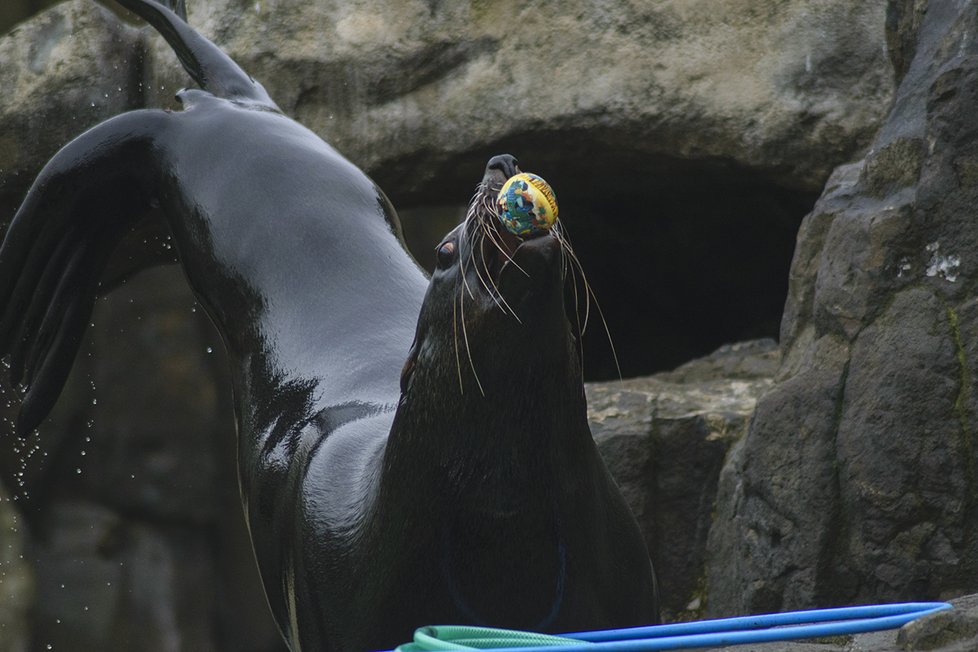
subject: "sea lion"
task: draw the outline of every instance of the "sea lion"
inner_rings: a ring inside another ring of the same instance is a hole
[[[587,423],[577,336],[564,304],[571,254],[556,231],[524,242],[497,227],[492,201],[504,180],[519,170],[511,155],[491,158],[465,220],[438,245],[436,269],[429,280],[405,249],[395,211],[375,183],[312,132],[284,116],[265,91],[219,49],[154,0],[118,0],[161,32],[202,90],[181,90],[182,111],[139,110],[111,118],[66,145],[42,170],[17,213],[0,248],[0,354],[10,354],[10,378],[27,386],[19,417],[21,433],[37,426],[58,397],[88,321],[101,272],[114,246],[137,220],[154,213],[167,221],[189,284],[220,332],[230,359],[238,433],[241,494],[262,579],[274,618],[292,651],[381,649],[407,640],[418,625],[452,622],[559,631],[646,624],[659,620],[655,580],[641,533],[595,448]]]

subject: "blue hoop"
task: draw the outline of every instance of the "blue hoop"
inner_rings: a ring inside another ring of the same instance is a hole
[[[561,635],[562,640],[534,644],[527,639],[528,633],[475,627],[424,627],[416,632],[414,643],[398,647],[403,652],[415,652],[421,650],[469,650],[490,648],[507,652],[537,652],[543,647],[559,646],[560,652],[645,652],[793,640],[805,638],[844,635],[892,629],[923,616],[952,608],[950,604],[941,602],[918,602],[811,610],[620,629],[570,633]],[[511,635],[509,643],[504,642],[507,634]],[[473,642],[475,646],[466,645],[466,641]]]

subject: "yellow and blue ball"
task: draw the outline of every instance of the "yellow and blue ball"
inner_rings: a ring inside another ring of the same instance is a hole
[[[522,237],[530,237],[544,233],[552,227],[557,219],[558,208],[554,192],[546,181],[537,175],[529,173],[520,173],[509,178],[501,188],[497,197],[497,206],[500,221],[509,232]]]

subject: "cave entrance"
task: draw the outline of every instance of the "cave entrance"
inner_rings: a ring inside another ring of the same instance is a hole
[[[604,312],[617,352],[623,378],[645,375],[672,368],[727,343],[765,337],[777,338],[786,295],[789,269],[799,224],[818,198],[815,192],[786,188],[765,175],[718,160],[689,161],[627,152],[564,134],[558,139],[534,145],[523,140],[501,143],[437,171],[430,183],[391,197],[402,218],[409,247],[424,267],[433,268],[435,244],[458,220],[490,154],[509,152],[521,160],[522,169],[538,173],[550,182],[559,198],[560,216]],[[593,320],[584,339],[586,381],[609,380],[618,376],[601,320]],[[397,189],[400,175],[382,170],[374,174],[382,188]],[[449,187],[457,204],[426,203],[426,196],[441,197]],[[573,153],[553,151],[560,142],[575,143]]]

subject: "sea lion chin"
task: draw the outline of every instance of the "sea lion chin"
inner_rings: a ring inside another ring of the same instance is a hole
[[[549,356],[558,366],[561,361],[576,362],[577,339],[565,312],[564,285],[569,261],[555,232],[525,241],[499,227],[492,200],[508,174],[518,172],[513,156],[501,155],[491,159],[462,222],[442,239],[436,249],[436,265],[421,309],[415,341],[402,378],[402,390],[407,391],[414,372],[426,363],[438,366],[443,364],[439,356],[431,356],[430,363],[424,354],[434,351],[430,341],[455,352],[455,368],[459,393],[474,392],[487,397],[510,392],[512,367]],[[580,380],[580,367],[576,366],[566,373]]]

